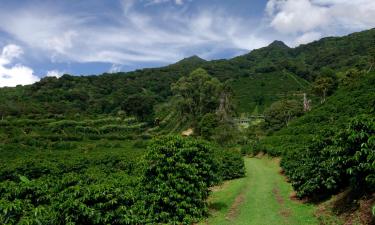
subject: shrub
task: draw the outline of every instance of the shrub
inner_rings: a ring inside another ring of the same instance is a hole
[[[367,190],[371,192],[375,190],[375,150],[375,140],[374,136],[375,132],[375,119],[369,115],[357,117],[351,121],[347,129],[343,130],[326,130],[317,137],[306,149],[287,154],[283,159],[281,164],[296,191],[299,197],[318,197],[328,195],[337,191],[339,187],[351,186],[355,191],[362,191]]]
[[[221,176],[223,180],[228,180],[243,177],[245,176],[245,168],[244,161],[242,155],[238,152],[226,150],[222,150],[220,165]]]
[[[375,190],[375,118],[371,118],[370,116],[361,116],[354,119],[350,124],[347,130],[338,135],[336,143],[338,149],[330,154],[334,155],[333,161],[337,162],[337,164],[344,165],[346,176],[350,176],[350,184],[354,187],[358,188],[363,187],[371,190],[371,191]]]
[[[145,140],[140,139],[136,140],[133,144],[133,147],[136,148],[140,149],[148,147],[147,146],[147,141]]]
[[[259,142],[260,141],[254,140],[250,140],[247,144],[242,146],[241,149],[241,154],[244,155],[254,156],[261,152],[262,152],[262,147]]]
[[[207,214],[207,205],[206,201],[209,193],[209,187],[219,182],[218,163],[214,156],[214,148],[207,142],[191,139],[186,139],[176,136],[170,136],[156,139],[152,142],[149,148],[149,152],[146,157],[146,166],[144,175],[141,184],[145,197],[144,202],[146,223],[189,224],[196,222],[201,218]]]

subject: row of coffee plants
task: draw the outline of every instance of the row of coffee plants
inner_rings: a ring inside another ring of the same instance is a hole
[[[171,136],[157,139],[150,145],[146,155],[144,150],[136,148],[136,144],[120,141],[115,142],[103,140],[92,142],[86,141],[65,143],[76,143],[69,147],[65,146],[48,150],[26,147],[22,149],[23,154],[4,156],[0,166],[0,224],[154,224],[158,223],[179,224],[190,224],[197,221],[207,214],[207,207],[206,200],[208,196],[210,187],[225,179],[230,179],[244,176],[244,165],[239,153],[226,151],[220,149],[208,142]]]
[[[80,142],[84,140],[98,140],[102,139],[115,140],[123,140],[136,139],[138,135],[141,136],[146,127],[146,123],[140,123],[134,118],[104,117],[106,118],[98,118],[79,121],[80,120],[52,119],[43,119],[39,120],[25,119],[0,120],[0,136],[2,139],[3,144],[8,144],[7,148],[11,147],[8,145],[16,145],[20,148],[24,146],[53,149],[53,145],[58,142]],[[5,148],[0,143],[0,149]]]
[[[325,129],[302,151],[297,151],[289,152],[283,159],[281,165],[299,197],[321,198],[336,192],[341,188],[351,186],[356,192],[369,193],[375,192],[375,119],[373,115],[362,115],[352,120],[345,130],[332,129]]]

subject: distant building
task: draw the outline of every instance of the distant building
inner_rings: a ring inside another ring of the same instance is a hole
[[[241,128],[248,128],[251,124],[257,122],[255,121],[260,121],[265,119],[264,115],[255,115],[253,116],[242,116],[238,118],[235,118],[234,120],[238,127],[239,126]]]

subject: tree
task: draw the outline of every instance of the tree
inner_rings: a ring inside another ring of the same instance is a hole
[[[303,108],[299,101],[293,100],[282,100],[274,103],[267,109],[265,111],[265,122],[267,127],[272,130],[278,130],[285,126],[288,126],[289,122],[294,118],[302,114],[303,112]]]
[[[182,78],[172,85],[172,91],[177,99],[177,109],[181,118],[190,119],[196,125],[206,113],[210,113],[215,111],[219,105],[219,101],[222,88],[222,85],[219,80],[210,76],[205,70],[200,68],[194,71],[188,76]]]
[[[227,123],[232,121],[232,114],[234,114],[234,107],[232,97],[233,99],[233,91],[231,87],[228,83],[224,83],[222,86],[220,93],[219,102],[219,106],[217,110],[216,111],[216,115],[217,115],[220,122],[223,123]]]
[[[316,79],[312,86],[312,91],[321,98],[321,103],[325,102],[327,96],[332,94],[337,87],[338,83],[338,80],[336,75],[334,71],[328,67],[324,67],[320,70],[320,74]]]
[[[354,69],[349,69],[342,77],[340,80],[340,85],[349,87],[352,86],[353,86],[361,80],[359,79],[363,74],[363,72],[361,72],[357,69],[353,68]]]
[[[317,78],[313,84],[312,88],[314,93],[320,97],[321,99],[321,103],[324,103],[326,99],[327,95],[328,95],[333,91],[335,87],[335,83],[333,79],[330,77],[319,77],[321,78]]]
[[[152,96],[144,94],[134,94],[126,98],[122,104],[122,109],[126,111],[128,114],[133,115],[137,117],[142,120],[151,120],[153,116],[154,111],[153,109],[155,102],[155,98]]]
[[[208,75],[206,71],[202,69],[197,69],[188,76],[186,77],[182,77],[179,81],[172,85],[172,90],[175,95],[171,102],[174,104],[179,116],[178,120],[187,122],[189,126],[196,128],[199,134],[206,139],[212,139],[217,140],[222,145],[230,143],[233,139],[235,137],[236,127],[232,119],[235,110],[232,103],[233,91],[228,83],[223,84],[218,80]]]
[[[215,128],[218,127],[219,123],[218,119],[216,114],[210,113],[206,113],[208,114],[204,115],[198,125],[200,135],[204,138],[209,140],[214,133]]]

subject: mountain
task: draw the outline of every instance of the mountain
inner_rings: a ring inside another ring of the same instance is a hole
[[[186,64],[189,65],[199,65],[203,63],[207,62],[207,61],[203,59],[198,56],[195,55],[187,58],[185,58],[176,63],[178,65]]]
[[[15,116],[57,114],[71,115],[80,114],[101,114],[116,113],[121,110],[142,117],[151,112],[154,105],[165,101],[171,96],[170,85],[200,66],[219,80],[229,82],[234,90],[238,113],[261,113],[274,102],[286,96],[293,98],[300,94],[309,90],[310,83],[321,73],[321,69],[327,67],[339,72],[344,72],[350,68],[356,68],[360,70],[369,69],[370,53],[374,47],[375,28],[343,37],[333,37],[327,38],[294,48],[290,48],[280,41],[275,41],[266,47],[251,51],[250,53],[227,60],[206,61],[196,56],[184,59],[174,64],[165,67],[110,74],[106,73],[98,76],[77,76],[65,75],[60,78],[47,77],[32,85],[0,89],[0,110],[1,116]],[[144,107],[136,112],[132,109],[133,104],[148,103]]]
[[[271,43],[268,47],[278,48],[285,49],[289,49],[289,45],[288,47],[284,42],[276,40],[275,41]]]

